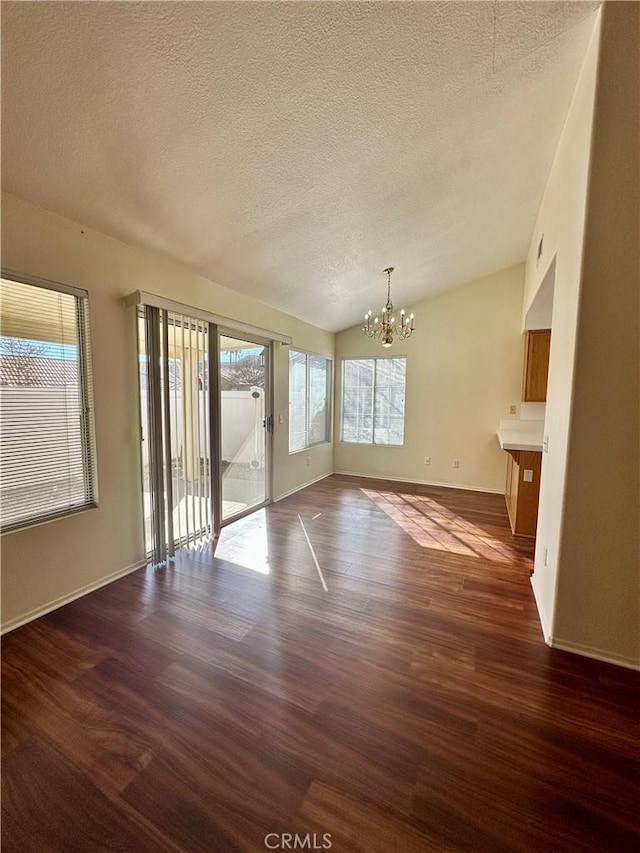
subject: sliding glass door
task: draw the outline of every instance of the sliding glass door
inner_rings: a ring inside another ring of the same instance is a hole
[[[139,376],[145,532],[145,545],[153,564],[162,564],[175,553],[176,548],[205,544],[215,541],[223,524],[267,503],[269,499],[269,466],[272,416],[269,377],[271,344],[237,338],[207,321],[149,305],[138,306]]]
[[[219,339],[219,375],[221,430],[221,466],[222,522],[227,521],[265,504],[269,497],[269,454],[272,425],[269,380],[270,345],[235,337],[221,332]]]

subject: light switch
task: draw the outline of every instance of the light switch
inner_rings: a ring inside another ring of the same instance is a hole
[[[524,469],[523,476],[523,481],[526,482],[533,482],[533,470],[529,469]]]

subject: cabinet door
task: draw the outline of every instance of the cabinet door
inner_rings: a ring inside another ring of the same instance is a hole
[[[516,522],[514,532],[522,535],[535,537],[537,524],[542,453],[535,451],[520,451],[519,458],[517,492]],[[529,478],[525,480],[526,471],[530,472]]]
[[[527,402],[546,402],[546,397],[549,361],[551,329],[531,330],[526,333],[523,380],[522,401]]]

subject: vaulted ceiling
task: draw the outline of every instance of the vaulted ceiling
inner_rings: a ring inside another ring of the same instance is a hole
[[[2,6],[3,189],[136,246],[159,252],[221,284],[332,331],[355,325],[368,307],[378,310],[386,294],[385,266],[394,265],[393,292],[396,304],[406,305],[524,259],[547,176],[592,29],[596,2],[253,3],[249,2],[102,3],[4,2]]]

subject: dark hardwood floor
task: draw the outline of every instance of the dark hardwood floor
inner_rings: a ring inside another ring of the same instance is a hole
[[[294,848],[296,832],[299,849],[323,849],[385,853],[417,851],[631,851],[640,850],[638,750],[639,674],[548,648],[542,640],[529,580],[533,545],[510,535],[503,497],[334,476],[225,529],[216,552],[185,552],[169,570],[141,570],[7,635],[3,641],[3,851],[259,851]],[[304,524],[328,588],[325,593],[298,515]]]

